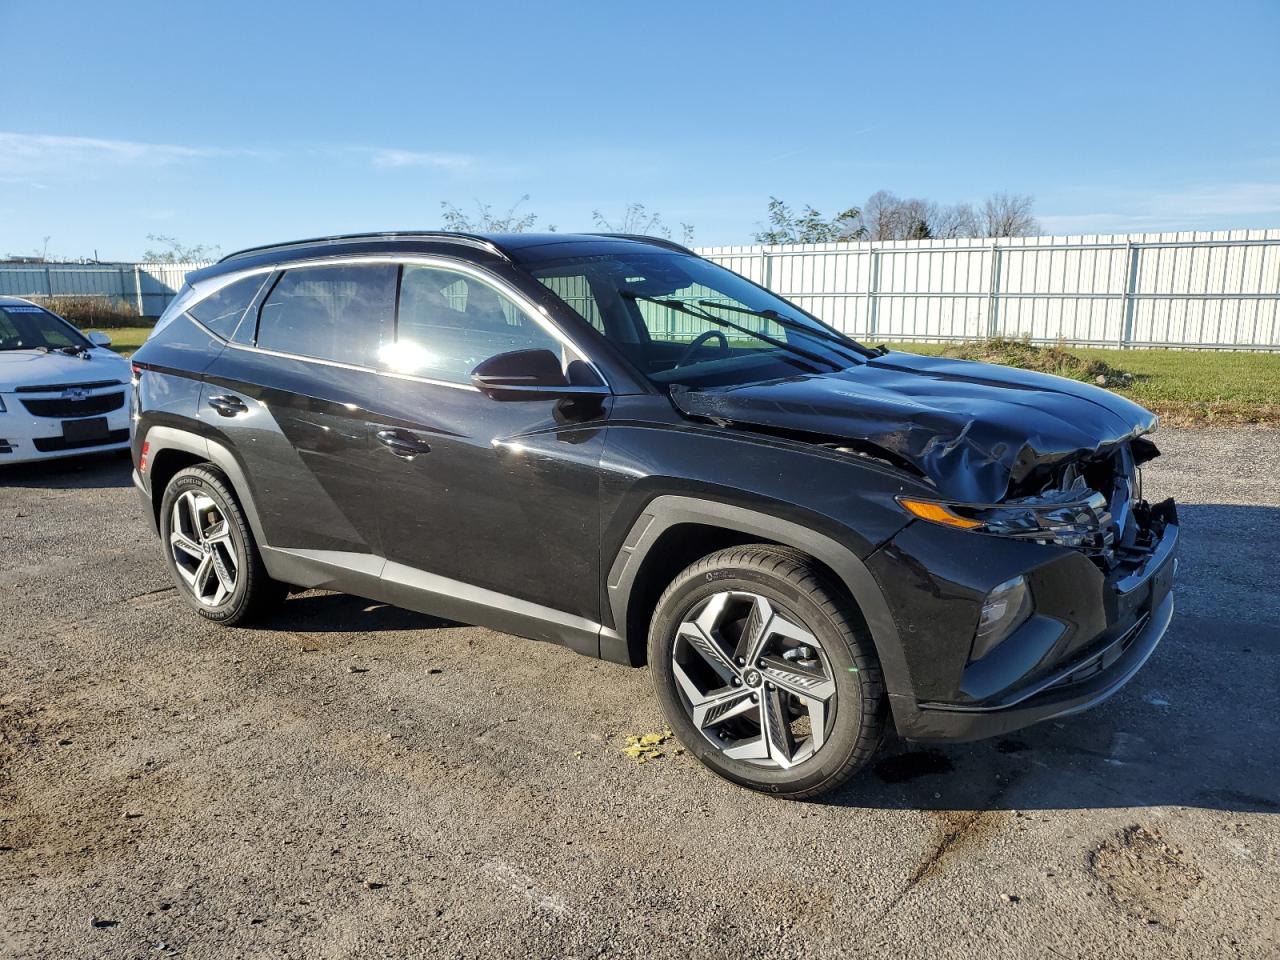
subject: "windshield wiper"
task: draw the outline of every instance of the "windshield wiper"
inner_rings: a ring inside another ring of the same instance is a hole
[[[865,359],[876,357],[878,353],[837,332],[829,331],[819,327],[809,325],[784,316],[772,309],[758,310],[707,299],[701,299],[697,302],[703,306],[713,307],[733,312],[759,317],[773,321],[785,327],[793,329],[848,350],[851,348]]]
[[[681,300],[659,298],[624,289],[618,291],[619,295],[634,300],[642,300],[673,309],[723,327],[739,331],[814,363],[827,365],[835,369],[842,369],[840,364],[831,359],[803,349],[755,330],[692,308]]]

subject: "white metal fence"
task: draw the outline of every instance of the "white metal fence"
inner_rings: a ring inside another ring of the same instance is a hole
[[[1280,229],[1166,234],[1141,234],[701,248],[699,253],[765,285],[853,336],[870,341],[950,341],[1001,335],[1030,337],[1034,341],[1110,346],[1156,346],[1280,350]],[[0,263],[0,295],[104,295],[123,298],[144,316],[158,316],[182,284],[186,274],[204,263],[30,264]]]
[[[1280,350],[1280,230],[881,242],[702,248],[697,252],[772,289],[849,334],[868,341],[950,341],[1001,335],[1099,346],[1156,346]]]
[[[208,264],[194,263],[117,263],[105,264],[39,263],[0,263],[0,295],[60,297],[78,295],[101,296],[121,299],[133,306],[139,316],[158,317],[182,285],[186,274]]]

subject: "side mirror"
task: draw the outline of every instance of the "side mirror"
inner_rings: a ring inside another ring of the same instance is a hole
[[[90,331],[87,336],[91,343],[96,347],[108,347],[113,342],[110,336],[100,331]]]
[[[499,354],[480,363],[471,374],[472,384],[491,399],[503,401],[603,397],[611,392],[605,384],[593,385],[572,384],[565,374],[558,356],[549,349],[528,349]]]

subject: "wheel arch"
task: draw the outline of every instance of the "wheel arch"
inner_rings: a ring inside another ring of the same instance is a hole
[[[145,441],[149,444],[148,491],[153,513],[151,518],[159,527],[159,513],[165,489],[172,478],[180,469],[200,463],[209,463],[223,472],[230,483],[260,548],[266,545],[259,517],[244,470],[231,450],[216,441],[192,432],[169,426],[158,425],[150,428],[145,435]]]
[[[820,566],[851,603],[851,612],[862,620],[880,661],[887,689],[892,694],[909,692],[910,684],[897,627],[877,581],[860,558],[847,547],[828,536],[796,522],[732,504],[676,495],[662,495],[649,502],[631,527],[610,568],[605,587],[615,629],[601,633],[601,655],[604,659],[638,666],[644,663],[648,629],[655,603],[674,573],[706,554],[740,543],[770,543],[796,550]],[[654,594],[654,583],[663,581]]]

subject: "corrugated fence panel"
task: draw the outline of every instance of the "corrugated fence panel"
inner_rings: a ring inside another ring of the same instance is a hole
[[[46,264],[0,263],[0,295],[60,297],[65,296],[101,296],[125,300],[142,316],[156,317],[162,312],[183,284],[188,273],[207,265],[203,263],[139,263],[91,264],[55,263]]]
[[[700,249],[699,253],[781,294],[845,332],[864,340],[957,340],[1000,335],[1082,344],[1194,346],[1280,350],[1280,229],[1178,233],[717,247]],[[181,286],[187,273],[206,264],[52,264],[0,263],[0,295],[97,295],[123,298],[144,316],[158,316]],[[570,300],[586,303],[585,291],[567,291]]]
[[[1268,230],[913,241],[702,248],[697,252],[776,291],[845,332],[865,340],[955,340],[1000,335],[1083,344],[1143,346],[1188,346],[1280,350],[1280,230]]]

